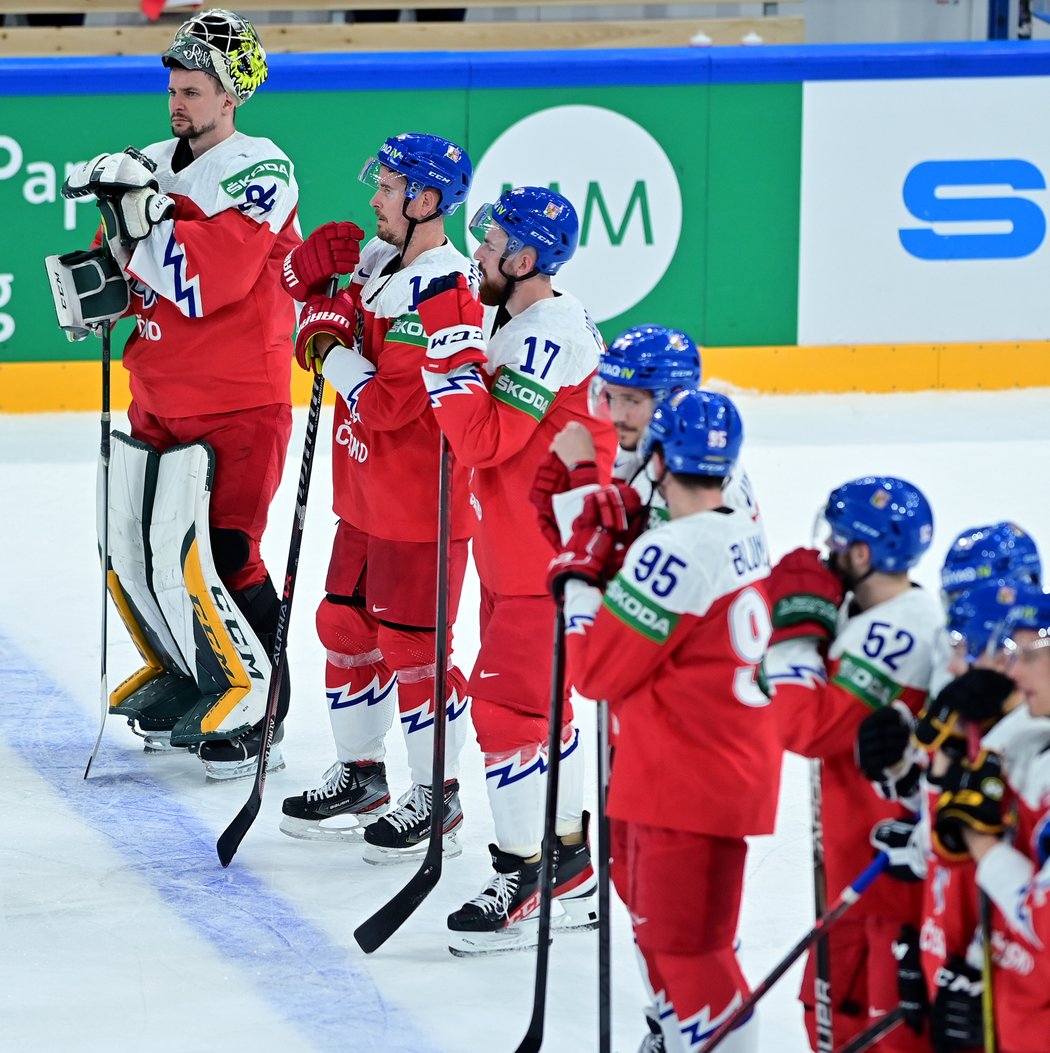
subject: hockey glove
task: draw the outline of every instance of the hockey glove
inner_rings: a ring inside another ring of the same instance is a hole
[[[571,485],[569,471],[562,461],[553,453],[549,453],[539,466],[528,496],[536,510],[539,528],[554,550],[560,553],[562,546],[561,537],[553,507],[553,496],[569,489]]]
[[[150,188],[125,191],[121,196],[104,196],[97,199],[107,242],[117,241],[121,247],[126,248],[147,237],[157,223],[174,215],[176,204],[173,199]]]
[[[964,834],[966,829],[995,837],[1001,836],[1004,830],[1003,807],[1005,792],[1000,756],[983,750],[972,762],[964,759],[955,763],[943,779],[944,791],[938,799],[934,819],[933,841],[936,848],[948,859],[960,860],[969,856]]]
[[[567,580],[577,579],[602,590],[617,572],[622,564],[626,549],[618,544],[610,532],[601,527],[584,527],[575,529],[566,547],[549,565],[547,579],[548,589],[556,599],[561,593]]]
[[[613,533],[625,546],[629,546],[642,532],[647,520],[647,509],[643,504],[638,491],[628,484],[615,479],[611,484],[600,488],[585,497],[583,508],[575,523],[575,527],[593,527],[600,526]]]
[[[903,704],[894,703],[868,715],[859,726],[856,744],[856,761],[864,776],[875,784],[880,796],[887,800],[902,800],[916,793],[922,773],[919,763],[920,753],[910,746],[912,722],[911,714]]]
[[[936,991],[930,1013],[931,1042],[935,1053],[954,1053],[958,1051],[984,1048],[982,999],[984,986],[980,971],[969,964],[959,955],[952,955],[937,971],[934,980]]]
[[[303,309],[295,345],[295,359],[302,369],[318,373],[326,356],[315,348],[315,338],[322,334],[332,335],[339,344],[348,347],[354,347],[357,312],[353,296],[343,289],[335,297],[319,296],[310,297]]]
[[[929,702],[921,714],[915,733],[916,739],[924,749],[931,750],[942,747],[944,740],[951,735],[962,737],[964,732],[957,724],[958,719],[978,725],[984,731],[1001,719],[1007,702],[1016,691],[1016,685],[1010,677],[991,669],[972,668],[945,686],[937,697]]]
[[[116,262],[103,248],[49,256],[45,260],[59,324],[67,333],[70,340],[82,340],[92,331],[97,331],[104,325],[113,323],[127,312],[130,300],[128,285]]]
[[[154,176],[156,165],[149,159],[130,146],[125,152],[117,154],[101,154],[74,167],[63,184],[61,191],[64,198],[76,198],[90,195],[119,197],[124,191],[148,188],[158,190],[158,184]]]
[[[487,361],[486,346],[483,329],[483,307],[475,297],[464,274],[455,272],[434,278],[418,297],[417,308],[422,325],[428,336],[428,348],[424,368],[430,372],[446,374],[466,365],[481,365]]]
[[[838,609],[844,600],[845,588],[843,582],[826,564],[815,549],[799,548],[785,555],[772,569],[766,585],[772,607],[773,632],[769,645],[801,637],[815,638],[821,641],[830,641],[834,636],[837,626]]]
[[[311,297],[323,294],[331,276],[352,273],[360,259],[360,243],[366,233],[353,222],[328,222],[313,231],[304,242],[292,250],[285,259],[282,270],[281,281],[282,287],[293,299],[304,302]]]
[[[925,979],[922,972],[919,933],[913,925],[903,925],[898,938],[892,945],[892,950],[897,963],[898,992],[900,1008],[903,1012],[905,1024],[917,1035],[922,1035],[929,1006]]]
[[[881,821],[871,830],[870,841],[873,847],[887,855],[889,862],[887,872],[892,878],[904,882],[918,882],[925,879],[927,872],[926,853],[922,844],[921,831],[917,820],[894,820]]]

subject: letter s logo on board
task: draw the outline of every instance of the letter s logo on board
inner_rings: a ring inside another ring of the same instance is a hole
[[[950,188],[1011,188],[1017,191],[1046,190],[1046,182],[1040,169],[1030,162],[1019,159],[976,160],[926,161],[914,166],[907,175],[902,190],[903,202],[913,216],[932,225],[988,223],[1010,224],[1010,231],[974,232],[970,230],[944,233],[922,228],[902,228],[898,232],[902,246],[911,256],[930,261],[1016,259],[1033,253],[1042,245],[1046,232],[1046,221],[1042,207],[1030,198],[1003,194],[975,196],[950,192]],[[939,192],[949,188],[949,195],[942,196]]]

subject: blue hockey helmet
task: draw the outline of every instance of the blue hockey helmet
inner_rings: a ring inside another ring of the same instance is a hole
[[[697,346],[687,334],[679,330],[653,325],[642,325],[623,332],[603,352],[599,360],[598,374],[602,382],[650,391],[658,403],[680,388],[697,388],[701,378],[701,357]]]
[[[465,201],[470,188],[473,174],[472,164],[465,150],[450,141],[439,136],[423,133],[404,133],[386,140],[377,155],[368,159],[360,174],[360,181],[372,187],[377,186],[380,167],[385,167],[405,177],[407,182],[406,199],[412,200],[427,187],[437,189],[441,195],[439,211],[450,216]]]
[[[470,230],[479,241],[483,241],[490,225],[494,224],[507,233],[508,241],[501,259],[506,260],[528,246],[536,252],[536,272],[553,276],[575,253],[579,239],[579,218],[572,204],[562,195],[546,188],[525,186],[506,191],[493,203],[482,204],[471,221]]]
[[[1015,652],[1019,649],[1010,637],[1016,630],[1031,630],[1036,632],[1040,639],[1035,646],[1042,647],[1050,646],[1050,594],[1037,585],[1025,583],[1017,586],[1015,603],[1007,616],[1005,630],[1007,650]]]
[[[953,645],[965,642],[968,661],[975,661],[984,653],[997,651],[1003,646],[1008,619],[1017,605],[1020,582],[1001,579],[982,583],[960,593],[949,605],[947,626]]]
[[[830,545],[834,551],[845,551],[851,543],[864,542],[870,547],[872,569],[884,573],[903,573],[916,564],[931,544],[933,532],[933,515],[928,501],[918,488],[905,480],[888,476],[871,476],[848,482],[832,491],[823,514],[831,532]]]
[[[969,528],[961,532],[952,543],[945,558],[941,576],[943,590],[950,600],[962,590],[988,580],[1007,579],[1036,584],[1041,582],[1041,562],[1034,538],[1016,525],[1006,520],[992,525]]]
[[[660,403],[655,409],[642,443],[642,455],[647,459],[658,449],[671,474],[709,476],[725,478],[729,476],[739,455],[743,439],[743,424],[737,408],[727,396],[718,393],[690,388],[678,391]]]

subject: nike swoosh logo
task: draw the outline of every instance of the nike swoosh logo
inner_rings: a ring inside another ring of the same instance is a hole
[[[492,672],[480,671],[479,674],[480,678],[485,679],[501,675],[497,672]]]
[[[390,608],[386,607],[373,606],[372,610],[374,614],[387,611]]]

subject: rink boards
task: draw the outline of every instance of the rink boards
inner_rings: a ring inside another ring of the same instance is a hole
[[[466,224],[478,206],[513,184],[555,185],[576,204],[581,216],[581,246],[559,283],[584,301],[608,340],[628,326],[649,320],[682,327],[704,346],[704,375],[738,388],[780,392],[970,389],[1049,385],[1046,219],[1050,142],[1033,132],[1050,96],[1050,44],[1014,43],[948,45],[673,49],[575,52],[273,56],[269,82],[237,116],[240,131],[272,138],[295,162],[304,232],[329,219],[348,216],[369,227],[368,192],[356,175],[387,135],[406,130],[434,131],[466,146],[476,166],[471,199],[447,224],[456,245],[473,250]],[[0,247],[0,411],[91,409],[98,405],[98,341],[68,344],[56,327],[42,256],[87,245],[98,222],[92,204],[65,202],[57,192],[70,164],[97,154],[166,137],[166,72],[154,58],[0,60],[0,209],[6,220]],[[127,404],[126,376],[114,369],[114,406]],[[125,321],[113,343],[118,351],[131,325]],[[296,393],[307,402],[309,377]]]

